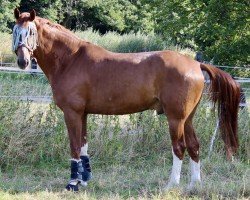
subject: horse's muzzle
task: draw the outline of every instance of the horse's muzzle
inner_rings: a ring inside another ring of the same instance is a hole
[[[30,64],[30,61],[28,59],[24,59],[20,58],[17,60],[17,63],[19,67],[19,68],[24,69]]]

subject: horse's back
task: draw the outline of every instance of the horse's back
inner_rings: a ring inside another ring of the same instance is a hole
[[[97,113],[103,110],[109,114],[123,114],[137,112],[149,109],[155,109],[161,112],[163,103],[177,102],[191,97],[192,95],[198,98],[203,88],[203,76],[199,67],[199,63],[183,55],[170,51],[164,51],[160,52],[152,52],[129,54],[114,54],[93,66],[90,76],[92,93],[91,91],[89,98],[89,112],[93,111]],[[105,102],[105,109],[103,107],[103,102]],[[192,90],[196,92],[193,94]]]

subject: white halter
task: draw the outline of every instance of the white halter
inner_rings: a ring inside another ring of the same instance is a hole
[[[24,28],[21,26],[17,24],[14,26],[13,30],[12,47],[12,51],[15,52],[18,48],[18,47],[23,45],[29,49],[32,53],[35,50],[38,45],[38,36],[36,26],[33,22],[29,22],[28,27],[29,28]]]

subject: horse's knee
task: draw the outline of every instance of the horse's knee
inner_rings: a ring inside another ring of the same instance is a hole
[[[174,154],[181,160],[183,159],[185,150],[186,149],[183,141],[179,141],[177,144],[173,144],[173,146],[172,146]]]
[[[196,162],[200,161],[199,160],[199,142],[197,141],[193,142],[192,144],[188,144],[187,146],[187,150],[189,154],[189,155],[193,161],[194,160]]]

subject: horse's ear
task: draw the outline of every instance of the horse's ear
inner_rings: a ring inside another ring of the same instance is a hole
[[[35,19],[36,15],[36,12],[33,8],[31,12],[30,10],[30,16],[29,21],[33,21]]]
[[[20,15],[20,12],[18,8],[15,8],[14,11],[14,15],[16,19],[18,19]]]

